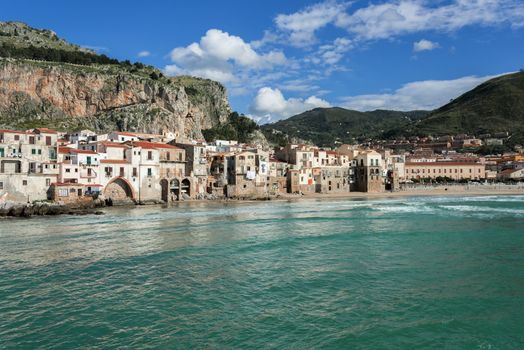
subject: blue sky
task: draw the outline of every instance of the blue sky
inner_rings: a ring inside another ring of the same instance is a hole
[[[0,19],[23,21],[34,27],[51,29],[70,42],[89,47],[113,57],[151,64],[172,75],[189,74],[218,80],[226,85],[233,109],[247,114],[262,123],[288,117],[314,107],[339,106],[361,110],[388,109],[406,110],[435,108],[491,77],[524,68],[524,0],[457,0],[341,1],[286,1],[276,0],[254,1],[97,1],[20,1],[3,4]]]

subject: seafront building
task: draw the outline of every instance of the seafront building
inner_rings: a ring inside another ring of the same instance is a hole
[[[66,133],[44,128],[22,131],[0,129],[0,200],[23,202],[50,200],[66,203],[88,202],[100,197],[109,204],[170,202],[193,199],[238,198],[265,198],[287,194],[335,194],[339,193],[397,191],[407,183],[449,181],[519,181],[524,179],[524,157],[517,153],[500,156],[480,157],[472,153],[452,151],[452,147],[473,147],[500,135],[484,135],[480,138],[464,135],[434,139],[414,139],[414,147],[409,151],[401,151],[399,147],[378,146],[371,148],[360,145],[342,145],[334,150],[321,148],[307,144],[291,144],[273,149],[265,149],[256,145],[241,144],[234,140],[218,140],[210,143],[200,140],[178,140],[176,134],[169,133],[158,135],[116,131],[105,134],[98,134],[89,130]],[[406,145],[402,140],[397,145]]]

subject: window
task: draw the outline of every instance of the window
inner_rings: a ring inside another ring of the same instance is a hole
[[[3,190],[4,187],[3,182],[0,182],[0,190]]]
[[[34,136],[30,136],[29,139],[29,144],[35,144],[35,138]]]
[[[67,168],[65,170],[66,173],[70,173],[71,171],[71,169]]]
[[[15,141],[19,141],[20,140],[20,136],[18,135],[14,135],[14,139]]]
[[[133,177],[137,177],[137,169],[135,166],[132,171],[132,175]]]
[[[38,149],[38,154],[41,155],[42,154],[42,150],[40,149]]]
[[[152,168],[148,168],[147,171],[147,176],[151,177],[152,175]]]
[[[32,149],[31,152],[31,154],[35,155],[36,153],[36,149]]]
[[[68,190],[66,189],[59,189],[58,194],[61,197],[67,197],[68,195]]]
[[[120,177],[124,177],[124,167],[120,167]]]
[[[23,180],[22,184],[23,186],[27,186],[27,180]]]
[[[152,160],[153,158],[152,151],[148,151],[147,155],[147,159],[149,160]]]
[[[46,136],[46,145],[50,145],[52,144],[51,140],[51,136]]]

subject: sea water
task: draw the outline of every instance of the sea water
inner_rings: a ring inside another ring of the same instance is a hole
[[[0,220],[0,349],[234,348],[417,349],[524,349],[524,196],[492,197],[438,197],[326,200],[242,203],[184,203],[172,207],[110,208],[105,215],[42,217]]]

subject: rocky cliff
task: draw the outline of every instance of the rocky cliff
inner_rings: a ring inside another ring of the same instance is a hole
[[[37,126],[46,126],[60,129],[83,128],[91,128],[97,131],[124,130],[153,133],[159,133],[166,130],[175,132],[181,136],[196,138],[202,138],[201,130],[212,127],[226,120],[230,112],[225,88],[218,83],[208,80],[188,77],[168,78],[156,73],[146,74],[148,71],[128,69],[117,65],[77,65],[64,63],[2,58],[0,62],[0,127],[25,128]]]

